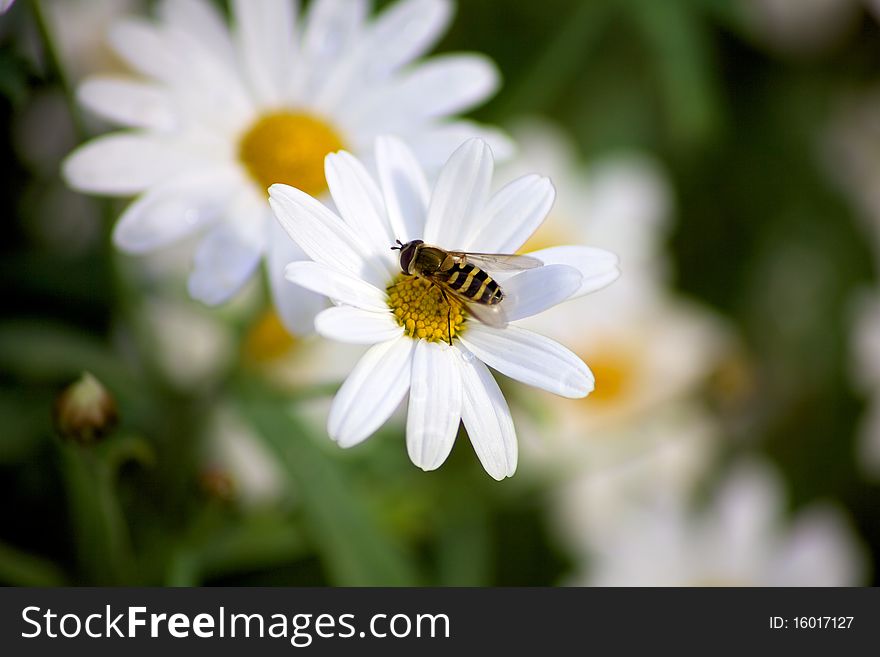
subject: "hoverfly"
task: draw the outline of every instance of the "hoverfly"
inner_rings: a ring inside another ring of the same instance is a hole
[[[521,255],[450,251],[416,240],[403,243],[397,240],[397,245],[390,248],[400,251],[399,264],[403,274],[416,276],[437,287],[448,307],[447,318],[447,334],[450,346],[452,342],[451,321],[452,306],[449,295],[461,302],[470,314],[479,321],[494,327],[504,327],[507,323],[501,304],[505,296],[501,286],[489,275],[488,271],[505,272],[519,271],[541,267],[544,263],[537,258]]]

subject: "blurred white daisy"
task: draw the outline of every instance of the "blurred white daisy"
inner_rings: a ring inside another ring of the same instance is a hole
[[[524,448],[536,457],[531,461],[573,474],[585,468],[611,467],[618,459],[626,459],[660,441],[691,432],[692,413],[675,411],[679,404],[687,405],[718,359],[727,337],[719,319],[699,305],[681,299],[669,290],[669,257],[664,247],[672,202],[669,187],[659,165],[648,156],[632,153],[609,155],[588,166],[579,164],[564,135],[551,125],[533,120],[515,125],[511,131],[519,146],[517,156],[506,168],[518,171],[537,169],[550,172],[558,189],[558,203],[525,247],[538,247],[547,243],[590,243],[618,254],[624,275],[618,283],[596,294],[588,303],[576,302],[552,309],[527,321],[527,326],[566,344],[590,365],[597,380],[595,392],[578,403],[562,403],[547,394],[544,417],[531,420],[523,434]]]
[[[777,475],[769,466],[755,462],[741,463],[723,482],[708,506],[698,510],[685,498],[661,498],[645,505],[635,506],[618,518],[616,529],[583,537],[582,549],[589,567],[574,583],[601,586],[850,586],[864,583],[866,574],[863,549],[844,514],[838,508],[821,503],[802,510],[790,522],[785,516],[784,491]]]
[[[465,137],[482,134],[504,149],[508,143],[499,134],[451,116],[479,104],[495,91],[499,80],[493,63],[476,54],[447,54],[419,63],[415,61],[437,41],[449,20],[450,4],[447,0],[401,0],[370,21],[368,0],[315,0],[301,19],[293,0],[238,0],[232,3],[232,30],[208,0],[166,0],[159,4],[158,22],[133,19],[117,23],[110,31],[110,44],[139,77],[100,76],[85,80],[77,92],[83,106],[129,130],[98,138],[75,150],[63,165],[68,184],[81,191],[116,196],[138,196],[121,217],[114,231],[115,244],[131,254],[151,252],[194,233],[204,234],[195,251],[188,288],[193,297],[211,305],[228,300],[256,270],[263,254],[270,250],[269,274],[274,290],[281,279],[280,263],[303,257],[274,226],[265,198],[268,185],[283,181],[318,196],[326,190],[323,156],[342,148],[358,153],[369,149],[378,133],[394,132],[407,140],[423,164],[439,166]],[[277,297],[293,330],[307,331],[319,306],[316,296],[289,290]]]
[[[859,463],[866,473],[876,479],[880,479],[880,294],[864,291],[855,299],[855,313],[852,340],[852,367],[853,377],[858,387],[869,396],[868,408],[861,420],[857,449]]]
[[[359,161],[344,151],[327,157],[326,170],[331,195],[341,217],[304,192],[282,184],[270,187],[270,203],[282,226],[314,262],[295,262],[285,269],[288,280],[330,298],[337,305],[318,314],[315,324],[317,333],[337,341],[372,345],[334,398],[328,421],[328,434],[345,448],[363,441],[384,423],[408,393],[407,446],[412,463],[428,471],[439,467],[450,453],[461,419],[485,471],[498,480],[513,474],[517,464],[517,443],[509,408],[487,365],[514,379],[569,398],[585,397],[593,388],[593,376],[581,359],[554,341],[511,324],[497,329],[474,321],[454,302],[450,328],[449,307],[438,290],[416,277],[404,275],[390,247],[398,240],[422,239],[441,248],[479,252],[514,253],[544,219],[556,195],[549,180],[536,175],[520,177],[490,196],[494,162],[489,146],[477,138],[464,143],[442,168],[432,193],[413,154],[396,138],[379,138],[376,147],[377,184]],[[576,246],[557,246],[531,253],[546,264],[503,280],[505,314],[512,323],[609,284],[618,276],[616,256],[603,250]]]

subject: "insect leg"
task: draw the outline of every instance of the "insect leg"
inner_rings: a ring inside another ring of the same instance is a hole
[[[447,306],[447,330],[448,344],[452,347],[451,322],[451,313],[452,305],[447,296],[446,292],[443,288],[438,286],[438,288],[443,299]]]

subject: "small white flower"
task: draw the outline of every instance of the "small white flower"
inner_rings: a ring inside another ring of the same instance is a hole
[[[615,530],[583,537],[589,574],[579,579],[578,583],[601,586],[849,586],[862,584],[866,573],[863,548],[843,513],[831,504],[816,504],[799,512],[790,523],[785,517],[783,488],[778,476],[769,466],[756,462],[741,463],[723,483],[707,508],[699,510],[686,498],[662,498],[620,514]]]
[[[0,13],[4,13],[10,9],[15,0],[0,0]]]
[[[233,27],[229,29],[218,11],[207,0],[166,0],[159,5],[159,22],[134,19],[115,24],[109,35],[114,50],[140,77],[99,76],[86,80],[78,90],[79,102],[105,119],[130,129],[93,140],[73,152],[63,167],[68,184],[81,191],[116,196],[139,196],[121,217],[114,231],[114,242],[128,253],[139,254],[161,249],[192,233],[205,233],[196,250],[188,288],[193,297],[211,305],[228,300],[256,270],[263,254],[269,252],[269,272],[274,292],[281,283],[281,264],[303,257],[275,227],[265,197],[269,184],[283,181],[320,196],[327,188],[322,169],[325,154],[344,148],[357,153],[368,151],[378,133],[394,132],[408,141],[423,164],[439,166],[467,136],[485,135],[505,147],[504,137],[469,122],[449,118],[482,102],[497,88],[498,76],[492,62],[476,54],[445,54],[418,64],[413,63],[439,39],[449,19],[450,3],[446,0],[401,0],[370,21],[368,0],[314,0],[302,20],[292,0],[238,0],[232,3]],[[287,291],[275,300],[286,307],[291,330],[306,331],[319,307],[315,295]]]
[[[490,196],[494,162],[489,146],[479,138],[466,141],[442,168],[432,193],[412,153],[397,138],[378,138],[375,151],[378,185],[359,161],[344,151],[327,157],[326,175],[338,215],[304,192],[282,184],[270,187],[270,203],[281,225],[314,262],[295,262],[285,269],[288,280],[329,298],[337,305],[318,314],[315,324],[318,334],[343,342],[372,344],[335,397],[329,416],[328,434],[344,448],[358,444],[382,426],[408,393],[407,446],[411,461],[425,470],[437,469],[449,455],[461,420],[486,471],[497,480],[515,473],[518,447],[509,408],[487,365],[512,378],[568,398],[584,397],[594,388],[593,376],[581,359],[557,343],[514,324],[563,301],[599,289],[617,278],[616,256],[603,250],[574,246],[554,246],[531,254],[546,264],[502,280],[505,312],[513,324],[497,329],[466,318],[456,309],[452,323],[453,346],[448,345],[448,308],[437,291],[416,277],[404,277],[391,246],[398,240],[420,239],[448,250],[514,253],[543,221],[556,195],[549,180],[536,175],[520,177]]]

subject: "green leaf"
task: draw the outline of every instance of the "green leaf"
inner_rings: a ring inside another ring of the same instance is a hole
[[[319,448],[309,429],[286,408],[286,401],[257,390],[248,390],[241,403],[243,414],[253,425],[279,460],[301,500],[307,526],[334,584],[352,586],[401,586],[418,585],[419,579],[414,563],[399,545],[379,526],[377,519],[363,502],[355,484],[335,462]]]
[[[50,587],[67,585],[67,579],[63,572],[52,562],[20,550],[0,541],[0,582],[10,585],[19,586]]]

